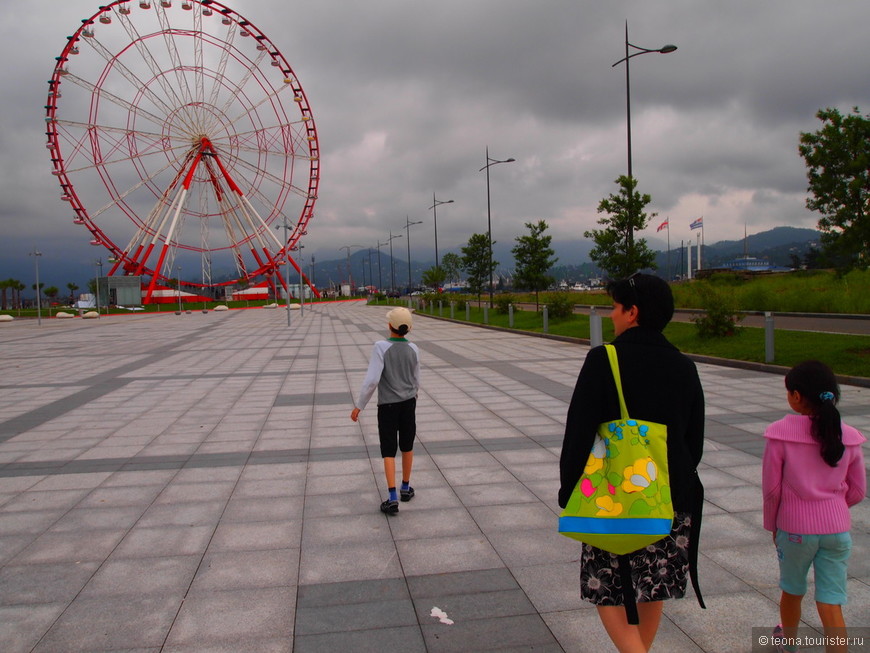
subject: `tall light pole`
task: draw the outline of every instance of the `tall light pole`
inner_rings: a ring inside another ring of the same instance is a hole
[[[377,257],[379,277],[379,282],[377,290],[379,294],[382,290],[383,285],[382,280],[381,260],[380,251],[380,247],[386,245],[386,243],[382,243],[378,240],[376,245],[377,253]]]
[[[347,266],[349,286],[349,293],[351,297],[353,293],[353,287],[351,267],[350,256],[350,252],[351,248],[362,248],[362,246],[356,245],[340,246],[339,250],[347,250]]]
[[[437,200],[433,192],[433,204],[430,208],[433,212],[434,225],[435,247],[435,258],[436,256],[435,267],[437,271],[439,269],[440,261],[438,253],[437,226],[437,206],[454,202],[454,200],[441,201]]]
[[[38,263],[39,257],[43,255],[34,246],[34,250],[28,254],[34,257],[35,265],[35,278],[36,286],[37,308],[38,325],[41,325],[41,291],[39,279],[39,268]]]
[[[390,256],[391,278],[391,292],[395,292],[395,268],[394,264],[393,251],[391,242],[393,239],[402,237],[402,235],[400,234],[393,235],[390,230],[390,235],[387,242],[389,243],[390,247]]]
[[[409,217],[406,214],[406,238],[408,257],[408,293],[412,293],[412,281],[411,264],[410,241],[410,226],[415,225],[422,224],[422,221],[410,221]]]
[[[181,273],[181,265],[177,265],[177,277],[176,282],[177,280],[178,302],[178,314],[180,315],[182,311],[181,285],[180,275]]]
[[[100,280],[102,277],[102,273],[103,263],[101,258],[95,261],[95,267],[96,265],[98,270],[97,274],[97,278],[95,286],[95,303],[98,315],[100,314]],[[106,305],[107,309],[107,316],[108,314],[108,296]],[[107,290],[108,293],[108,287]]]
[[[285,273],[286,299],[287,321],[287,326],[291,327],[290,294],[290,266],[291,268],[289,251],[285,251]],[[289,240],[290,226],[288,221],[288,217],[285,215],[283,219],[283,224],[276,227],[276,229],[284,228],[284,238],[285,248]]]
[[[669,53],[677,50],[677,46],[669,44],[657,49],[648,49],[631,44],[628,40],[628,24],[626,20],[625,27],[625,57],[614,63],[613,67],[625,62],[626,78],[627,153],[627,163],[628,177],[630,181],[629,189],[629,197],[627,198],[628,228],[627,241],[629,253],[633,250],[633,236],[632,195],[631,181],[633,181],[632,162],[631,127],[630,94],[630,71],[629,60],[636,56],[649,53]],[[636,52],[630,53],[629,48],[633,48]]]
[[[487,145],[486,150],[486,164],[478,171],[486,171],[487,201],[488,231],[488,251],[489,263],[488,267],[489,283],[489,302],[490,308],[493,308],[493,290],[492,271],[493,266],[492,243],[491,218],[490,183],[489,167],[497,164],[514,162],[515,158],[509,158],[505,160],[499,160],[490,158]]]
[[[303,245],[298,243],[291,251],[299,251],[299,275],[300,307],[300,318],[304,317],[304,298],[303,275],[304,257],[302,253]],[[288,268],[288,314],[289,312],[289,255],[287,264]]]

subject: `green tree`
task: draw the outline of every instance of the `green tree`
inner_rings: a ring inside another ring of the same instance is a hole
[[[488,234],[472,234],[466,246],[462,247],[462,265],[467,275],[467,282],[470,293],[477,295],[478,302],[484,289],[488,288],[492,275],[498,264],[496,260],[490,261],[490,239]]]
[[[514,285],[519,288],[534,291],[536,300],[536,312],[539,308],[539,292],[546,289],[554,283],[555,279],[547,273],[559,259],[553,257],[556,252],[550,247],[552,236],[544,234],[548,227],[547,223],[543,220],[539,220],[536,224],[529,222],[524,225],[530,230],[528,235],[518,236],[515,240],[517,244],[512,250],[516,265],[514,276]]]
[[[444,255],[441,259],[440,267],[444,273],[444,280],[456,282],[459,281],[459,274],[462,268],[462,261],[458,254],[451,252]]]
[[[649,194],[641,194],[636,190],[637,180],[623,175],[615,179],[620,188],[618,194],[612,194],[600,202],[597,212],[609,214],[597,222],[606,228],[584,232],[584,237],[594,239],[595,246],[590,253],[590,258],[612,278],[624,278],[639,270],[650,268],[655,269],[655,254],[648,247],[644,239],[635,239],[633,234],[646,228],[649,222],[657,213],[646,214],[643,209],[652,201]]]
[[[422,275],[422,282],[424,286],[431,288],[438,288],[442,287],[446,278],[446,272],[444,266],[432,266],[432,267],[424,271]]]
[[[14,280],[10,278],[11,279],[0,280],[0,310],[7,310],[7,293],[12,287]]]
[[[13,305],[20,310],[22,306],[21,297],[21,291],[26,290],[26,285],[19,280],[15,279],[10,279],[10,287],[13,291]]]
[[[819,111],[816,115],[824,124],[817,132],[801,133],[799,151],[808,169],[808,191],[814,195],[806,200],[806,207],[823,215],[818,223],[827,256],[839,267],[850,268],[860,261],[868,264],[870,255],[870,114],[863,116],[855,106],[852,113],[844,116],[836,109],[830,108]]]
[[[70,282],[65,285],[70,292],[69,299],[69,304],[72,306],[75,302],[75,292],[80,288],[74,282]]]
[[[45,295],[48,299],[52,301],[56,298],[59,293],[59,289],[55,286],[48,286],[42,289],[43,295]]]

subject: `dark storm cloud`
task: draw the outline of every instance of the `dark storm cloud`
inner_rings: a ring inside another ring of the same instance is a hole
[[[321,144],[323,177],[315,217],[306,240],[306,251],[327,254],[346,244],[372,245],[404,230],[405,218],[425,221],[411,231],[414,247],[432,249],[432,196],[455,201],[438,212],[439,247],[453,250],[486,227],[484,152],[518,161],[491,168],[493,214],[497,240],[509,244],[528,220],[547,219],[555,238],[576,238],[596,223],[598,201],[615,190],[614,179],[625,172],[625,69],[611,65],[623,56],[626,18],[632,43],[651,48],[676,43],[676,53],[637,57],[631,60],[633,159],[641,190],[653,196],[652,210],[671,217],[672,228],[705,214],[706,241],[740,238],[745,223],[753,232],[782,224],[813,226],[819,217],[805,210],[806,171],[796,149],[800,132],[818,128],[814,113],[825,106],[870,108],[866,69],[870,6],[861,2],[820,3],[816,0],[664,1],[492,0],[421,2],[390,0],[354,3],[343,0],[226,0],[228,4],[259,26],[289,59],[312,105]],[[4,65],[0,142],[3,154],[0,206],[5,256],[17,250],[13,243],[56,235],[84,259],[95,254],[62,207],[44,146],[42,110],[53,60],[81,19],[97,11],[97,2],[38,0],[32,3],[8,3],[0,12]]]

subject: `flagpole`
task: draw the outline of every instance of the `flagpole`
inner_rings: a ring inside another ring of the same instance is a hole
[[[668,281],[670,282],[672,278],[672,273],[670,265],[671,265],[670,258],[670,250],[669,227],[669,216],[667,219],[667,248],[668,246],[667,255],[667,265]]]

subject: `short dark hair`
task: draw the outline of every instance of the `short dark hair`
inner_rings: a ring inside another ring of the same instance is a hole
[[[608,293],[615,302],[620,304],[627,310],[634,306],[638,308],[638,325],[660,331],[664,329],[673,317],[674,311],[674,301],[671,289],[666,281],[657,276],[638,272],[625,279],[610,282],[607,287]]]

